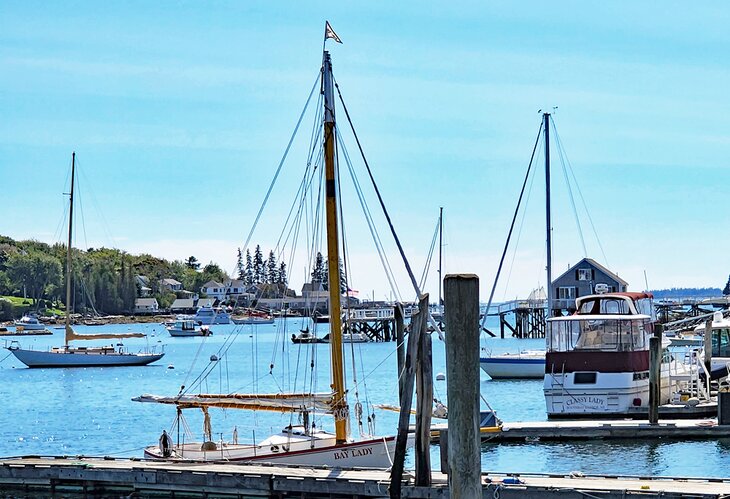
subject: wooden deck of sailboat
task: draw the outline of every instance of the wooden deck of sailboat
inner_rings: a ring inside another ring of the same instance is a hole
[[[387,497],[390,473],[385,470],[363,470],[334,468],[193,463],[178,463],[102,458],[49,458],[29,457],[0,459],[0,488],[7,493],[16,492],[49,496],[60,493],[65,497],[81,497],[90,493],[121,495],[133,493],[169,497],[184,493],[186,497],[239,497],[243,495],[315,497],[330,496]],[[482,475],[484,497],[490,497],[498,490],[501,497],[543,497],[546,493],[555,498],[600,494],[601,498],[612,499],[640,493],[642,498],[688,495],[697,498],[713,498],[730,494],[730,479],[621,476],[586,476],[577,472],[566,474],[498,473],[488,472]],[[422,498],[449,498],[447,475],[437,472],[432,474],[432,487],[414,487],[411,479],[404,480],[403,497]]]

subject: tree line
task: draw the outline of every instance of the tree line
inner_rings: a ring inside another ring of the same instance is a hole
[[[84,313],[119,314],[133,311],[136,298],[140,295],[142,284],[136,276],[145,276],[150,296],[156,298],[162,308],[168,307],[178,295],[162,287],[160,279],[171,278],[180,281],[186,290],[197,291],[208,280],[222,281],[228,279],[227,274],[217,265],[211,262],[201,268],[197,262],[170,261],[147,254],[133,255],[117,249],[103,248],[83,250],[72,248],[72,310]],[[0,236],[0,295],[27,297],[30,307],[35,310],[47,308],[65,308],[66,245],[58,243],[51,245],[34,240],[17,241],[5,236]],[[6,320],[17,313],[7,301],[0,301],[0,319]]]

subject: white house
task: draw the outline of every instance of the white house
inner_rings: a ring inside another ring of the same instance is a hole
[[[183,284],[175,279],[170,278],[160,279],[160,287],[168,290],[173,292],[178,291],[183,291]]]
[[[155,298],[137,298],[135,301],[134,314],[153,314],[159,312],[159,304]]]
[[[226,299],[226,286],[223,284],[212,280],[205,283],[201,288],[201,292],[209,297],[222,301]]]

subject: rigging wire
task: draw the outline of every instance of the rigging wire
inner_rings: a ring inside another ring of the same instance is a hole
[[[421,288],[425,287],[429,272],[432,259],[438,238],[440,223],[437,218],[437,221],[432,240],[428,254],[426,260],[420,282],[419,283]]]
[[[278,177],[281,172],[284,163],[287,157],[294,139],[310,102],[312,96],[320,79],[320,74],[318,73],[309,95],[292,134],[272,180],[252,226],[244,244],[244,248],[248,248],[252,236],[257,226]]]
[[[510,280],[516,259],[517,250],[523,229],[524,229],[524,222],[528,211],[525,209],[522,214],[518,228],[517,238],[514,247],[507,278],[505,284],[503,300],[506,300],[507,289],[507,285]],[[525,204],[528,204],[532,191],[536,175],[536,170],[533,170],[530,180],[527,192],[527,196]],[[542,138],[540,137],[538,144],[538,160],[541,156],[540,151],[541,150]]]
[[[576,178],[570,161],[565,152],[565,158],[570,175],[576,188],[584,210],[588,219],[589,223],[602,255],[603,259],[609,269],[610,266],[600,238],[595,226],[586,202]],[[564,149],[553,119],[553,126],[556,142],[559,148],[559,151]]]
[[[395,279],[393,271],[386,253],[379,233],[376,227],[370,210],[361,186],[349,156],[346,146],[342,143],[341,134],[336,135],[342,146],[343,155],[348,169],[365,218],[385,274],[392,292],[394,293],[398,300],[402,300],[400,292]]]
[[[558,155],[561,163],[561,167],[564,179],[567,189],[569,195],[569,199],[574,217],[583,251],[583,256],[587,258],[588,254],[580,221],[576,207],[571,184],[566,167],[566,159],[562,147],[558,147],[557,146]],[[557,136],[557,129],[555,124],[551,117],[552,130],[556,138],[556,144],[559,146],[560,142]]]
[[[533,163],[539,142],[542,130],[542,123],[537,135],[523,183],[521,189],[516,208],[515,209],[505,245],[503,250],[495,277],[487,304],[487,306],[480,325],[480,331],[484,329],[494,295],[502,268],[506,254],[508,249],[512,234],[521,204],[532,168]]]
[[[406,257],[400,240],[396,233],[391,219],[383,200],[382,196],[373,176],[368,162],[365,156],[362,146],[351,119],[338,84],[336,81],[334,86],[337,90],[339,98],[356,142],[365,166],[386,219],[408,274],[417,296],[420,298],[422,294],[409,263]]]

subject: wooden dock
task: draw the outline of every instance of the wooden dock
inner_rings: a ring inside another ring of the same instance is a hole
[[[380,470],[356,470],[303,467],[159,462],[128,459],[73,457],[26,457],[0,459],[0,489],[5,497],[93,498],[97,497],[218,498],[271,497],[277,498],[294,497],[305,498],[388,497],[389,472]],[[703,498],[718,498],[730,495],[730,479],[716,478],[684,478],[596,475],[586,476],[578,472],[566,474],[488,473],[482,473],[482,498],[518,498],[522,499],[598,497],[605,499],[615,499],[641,495],[643,499],[684,497]],[[433,473],[431,487],[414,487],[412,479],[406,475],[402,483],[401,497],[417,499],[445,499],[450,497],[447,476],[440,473]]]
[[[730,437],[730,425],[718,425],[715,419],[690,420],[680,419],[676,420],[662,420],[654,426],[646,420],[563,421],[504,423],[500,431],[485,431],[481,434],[483,440],[507,441],[541,441],[603,439],[712,439]]]

